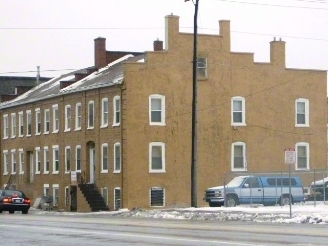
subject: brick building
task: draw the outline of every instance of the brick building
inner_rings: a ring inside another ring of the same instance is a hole
[[[53,195],[56,207],[68,210],[91,211],[90,199],[81,195],[85,186],[98,189],[111,210],[120,208],[186,206],[190,205],[190,196],[192,65],[193,34],[179,32],[179,16],[165,16],[165,50],[161,41],[154,41],[154,50],[143,53],[117,52],[115,58],[111,59],[110,52],[106,52],[104,38],[95,39],[95,66],[58,77],[33,89],[14,100],[1,104],[1,149],[2,155],[1,184],[6,185],[11,178],[11,184],[25,191],[33,199],[46,192]],[[294,145],[297,153],[296,171],[304,172],[319,168],[326,168],[327,158],[326,142],[327,122],[326,71],[293,69],[285,67],[285,42],[275,40],[270,42],[270,61],[265,63],[254,63],[254,53],[232,52],[230,46],[230,21],[219,21],[220,35],[199,35],[198,41],[198,201],[201,205],[203,192],[207,187],[222,184],[224,172],[277,171],[284,169],[283,149]]]

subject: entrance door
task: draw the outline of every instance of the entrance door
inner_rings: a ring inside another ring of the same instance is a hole
[[[90,148],[89,151],[89,157],[90,161],[89,159],[90,167],[90,181],[88,182],[92,183],[95,183],[95,150],[94,148]]]
[[[30,153],[30,183],[34,183],[34,162],[33,153]]]
[[[71,186],[70,189],[70,196],[71,200],[70,205],[71,203],[70,211],[74,212],[77,211],[77,186]]]

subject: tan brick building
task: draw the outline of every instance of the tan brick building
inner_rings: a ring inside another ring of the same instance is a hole
[[[78,182],[84,181],[95,184],[112,210],[117,208],[186,206],[190,205],[192,65],[193,34],[179,33],[179,17],[171,15],[165,17],[165,50],[160,41],[154,41],[154,50],[144,54],[117,52],[116,62],[107,58],[111,55],[105,49],[105,39],[95,39],[95,66],[54,79],[1,106],[1,154],[1,185],[5,185],[11,175],[12,184],[23,190],[34,199],[41,194],[48,192],[55,198],[58,208],[72,209],[72,203],[77,204],[73,209],[88,212],[90,208],[78,187],[75,193],[74,171],[78,171]],[[219,21],[220,35],[199,35],[198,44],[198,205],[205,205],[202,200],[203,192],[207,187],[222,184],[224,172],[280,171],[285,169],[283,152],[285,147],[295,147],[297,154],[295,170],[301,172],[327,168],[327,122],[326,71],[291,69],[285,67],[285,42],[276,40],[270,42],[270,63],[254,63],[254,53],[232,53],[230,46],[230,21]]]

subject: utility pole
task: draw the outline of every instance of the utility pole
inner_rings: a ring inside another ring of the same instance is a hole
[[[193,58],[193,68],[192,75],[193,79],[192,88],[192,142],[191,165],[191,207],[197,207],[197,26],[198,8],[199,0],[195,0],[194,25],[194,29]]]

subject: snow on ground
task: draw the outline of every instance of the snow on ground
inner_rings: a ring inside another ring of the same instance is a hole
[[[84,213],[36,210],[31,208],[31,213],[36,214],[83,216],[93,216],[109,217],[113,216],[118,217],[133,217],[146,218],[169,219],[209,220],[228,221],[268,222],[277,223],[297,223],[320,224],[328,224],[328,202],[316,202],[315,205],[312,201],[300,204],[296,204],[292,206],[291,213],[292,216],[290,217],[290,206],[269,206],[265,207],[261,205],[248,205],[233,207],[218,207],[212,208],[208,207],[196,208],[180,208],[158,209],[149,210],[137,208],[131,210],[123,209],[116,211],[106,212],[108,211]]]

